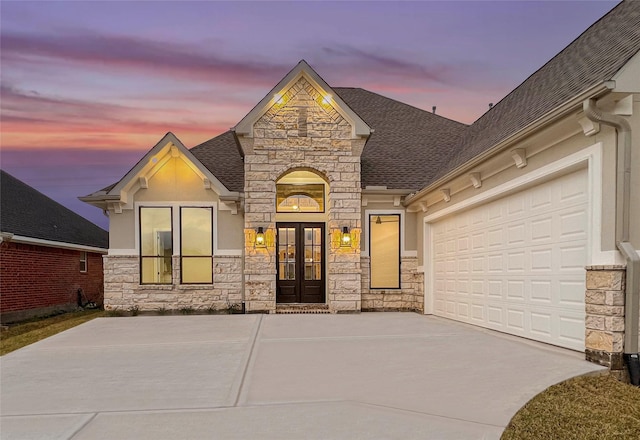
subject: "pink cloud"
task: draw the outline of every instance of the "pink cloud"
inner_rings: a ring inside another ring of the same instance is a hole
[[[271,84],[289,67],[264,61],[233,60],[211,53],[199,52],[190,46],[173,43],[152,41],[141,38],[126,36],[98,35],[91,33],[79,33],[61,35],[27,34],[7,32],[2,34],[2,60],[5,65],[28,64],[37,64],[50,65],[53,60],[72,62],[99,69],[120,70],[124,68],[128,70],[174,77],[198,79],[209,82],[221,82],[237,84]]]

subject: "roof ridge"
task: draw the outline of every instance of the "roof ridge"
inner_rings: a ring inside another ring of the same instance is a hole
[[[467,127],[471,125],[434,113],[429,111],[418,107],[414,105],[406,103],[370,90],[359,87],[331,87],[335,90],[339,89],[360,90],[377,96],[384,99],[392,101],[406,107],[417,110],[426,114],[444,119],[461,125]]]
[[[561,50],[548,60],[532,73],[526,77],[523,81],[510,91],[490,108],[477,118],[470,126],[475,124],[497,107],[510,96],[515,93],[528,81],[556,59],[562,55],[575,44],[582,36],[588,32],[595,26],[602,21],[615,10],[623,4],[628,2],[624,0],[611,8],[609,11],[594,22],[582,32],[578,35]]]

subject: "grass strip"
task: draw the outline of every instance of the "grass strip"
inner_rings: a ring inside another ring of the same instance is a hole
[[[10,326],[7,330],[3,330],[0,335],[0,356],[11,352],[71,328],[84,323],[93,319],[104,315],[104,312],[100,310],[85,310],[87,311],[72,312],[41,319],[36,319]]]
[[[581,376],[552,386],[529,401],[512,419],[503,434],[500,440],[615,440],[640,439],[640,388],[622,383],[610,376]]]

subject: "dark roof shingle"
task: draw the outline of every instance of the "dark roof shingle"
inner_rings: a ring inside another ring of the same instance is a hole
[[[466,125],[360,88],[332,88],[374,131],[370,136],[363,151],[361,159],[362,186],[385,186],[390,189],[406,189],[417,190],[424,186],[450,157],[455,146],[466,129]]]
[[[108,248],[108,232],[58,203],[2,170],[0,170],[0,231],[27,237],[66,243],[103,248]]]
[[[619,71],[640,48],[640,1],[624,1],[590,27],[558,54],[528,78],[470,126],[457,148],[457,152],[447,164],[438,171],[435,177],[441,177],[519,131],[562,104],[594,86],[610,79]]]
[[[232,131],[228,131],[224,133],[190,149],[191,153],[208,169],[216,176],[226,188],[231,191],[242,192],[244,189],[244,165],[238,144]]]

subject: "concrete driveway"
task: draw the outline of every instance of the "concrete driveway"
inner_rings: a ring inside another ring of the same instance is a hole
[[[0,358],[1,378],[1,439],[402,439],[498,439],[506,424],[522,405],[546,387],[573,376],[600,370],[598,366],[582,360],[583,354],[539,344],[439,318],[407,313],[365,313],[358,315],[243,315],[100,318]]]

